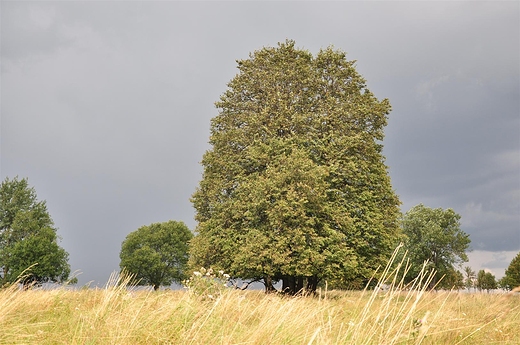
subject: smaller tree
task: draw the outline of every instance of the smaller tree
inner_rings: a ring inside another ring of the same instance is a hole
[[[492,273],[488,272],[483,271],[485,270],[480,270],[477,275],[477,278],[476,285],[480,292],[482,290],[487,290],[489,293],[489,290],[496,289],[498,286],[495,277]]]
[[[459,290],[465,287],[463,274],[460,271],[456,270],[449,270],[444,276],[441,282],[442,282],[443,288],[444,287],[448,289],[454,289]]]
[[[185,271],[188,260],[189,242],[193,236],[191,232],[183,222],[171,221],[161,223],[154,223],[148,226],[142,226],[137,230],[129,234],[123,242],[120,254],[120,266],[121,270],[134,275],[137,285],[152,285],[155,291],[162,285],[170,285],[175,282],[179,283],[186,278]]]
[[[16,177],[12,179],[6,178],[0,185],[0,283],[13,283],[20,279],[24,285],[37,284],[48,282],[66,282],[70,273],[70,267],[68,263],[68,254],[58,243],[57,230],[47,210],[46,201],[38,201],[35,189],[30,187],[27,179],[20,179]]]
[[[417,276],[424,262],[428,262],[428,268],[436,272],[430,286],[431,287],[452,289],[454,280],[449,277],[457,277],[455,267],[469,260],[466,253],[470,242],[469,235],[460,229],[460,216],[451,209],[444,210],[440,208],[433,209],[420,204],[408,211],[404,216],[402,222],[403,233],[406,237],[405,244],[412,265],[406,277],[409,282]],[[443,275],[445,278],[440,280]]]
[[[469,291],[475,285],[476,273],[469,266],[465,266],[464,269],[464,276],[465,274],[464,281],[464,285]]]
[[[520,251],[512,260],[505,272],[505,276],[500,280],[500,286],[505,289],[510,290],[520,286]]]

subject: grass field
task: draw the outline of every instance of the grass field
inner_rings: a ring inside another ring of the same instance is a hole
[[[419,344],[519,344],[520,320],[520,296],[512,294],[463,293],[453,292],[429,292],[419,287],[408,291],[392,288],[385,291],[319,291],[315,297],[287,297],[255,291],[224,290],[221,294],[212,298],[187,291],[130,291],[124,281],[117,281],[102,289],[71,290],[67,289],[22,291],[16,287],[0,290],[0,344]]]

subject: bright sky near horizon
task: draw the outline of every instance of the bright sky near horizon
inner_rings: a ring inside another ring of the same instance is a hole
[[[357,69],[367,80],[367,86],[379,99],[388,98],[393,106],[383,146],[393,185],[403,204],[403,213],[419,202],[431,207],[452,208],[462,216],[462,228],[472,239],[469,265],[475,270],[487,269],[500,278],[512,258],[520,251],[520,1],[492,2],[472,1],[452,2],[311,2],[41,1],[2,1],[0,5],[1,25],[1,50],[0,177],[27,177],[41,199],[45,199],[62,240],[61,244],[69,253],[72,270],[81,270],[80,284],[104,285],[113,271],[119,270],[119,252],[125,236],[145,224],[179,219],[195,230],[194,211],[189,199],[201,179],[201,157],[208,148],[210,119],[218,114],[214,104],[237,72],[235,60],[247,58],[250,52],[292,38],[298,46],[314,53],[330,45],[347,52],[348,59],[357,60]]]

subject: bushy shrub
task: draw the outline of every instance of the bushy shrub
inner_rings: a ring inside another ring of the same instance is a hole
[[[224,290],[230,287],[230,281],[229,283],[230,276],[222,271],[214,272],[212,268],[206,269],[201,267],[200,271],[194,271],[190,278],[182,282],[184,286],[191,294],[202,297],[204,299],[216,299],[221,296]]]

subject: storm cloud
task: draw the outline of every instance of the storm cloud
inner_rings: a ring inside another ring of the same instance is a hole
[[[235,60],[247,58],[252,51],[290,39],[313,53],[330,45],[347,52],[347,58],[357,61],[357,69],[367,80],[368,88],[379,98],[388,98],[393,106],[383,146],[393,185],[403,204],[403,213],[419,202],[431,207],[452,208],[462,216],[462,229],[470,234],[474,250],[469,264],[475,269],[487,268],[499,277],[520,246],[520,3],[516,2],[122,2],[1,2],[1,177],[27,177],[41,199],[45,199],[62,239],[61,245],[69,252],[72,269],[81,271],[80,283],[104,284],[112,271],[118,270],[120,246],[127,234],[141,226],[172,219],[183,221],[193,230],[196,226],[190,199],[202,175],[200,161],[208,145],[210,119],[218,114],[213,104],[237,72]]]

